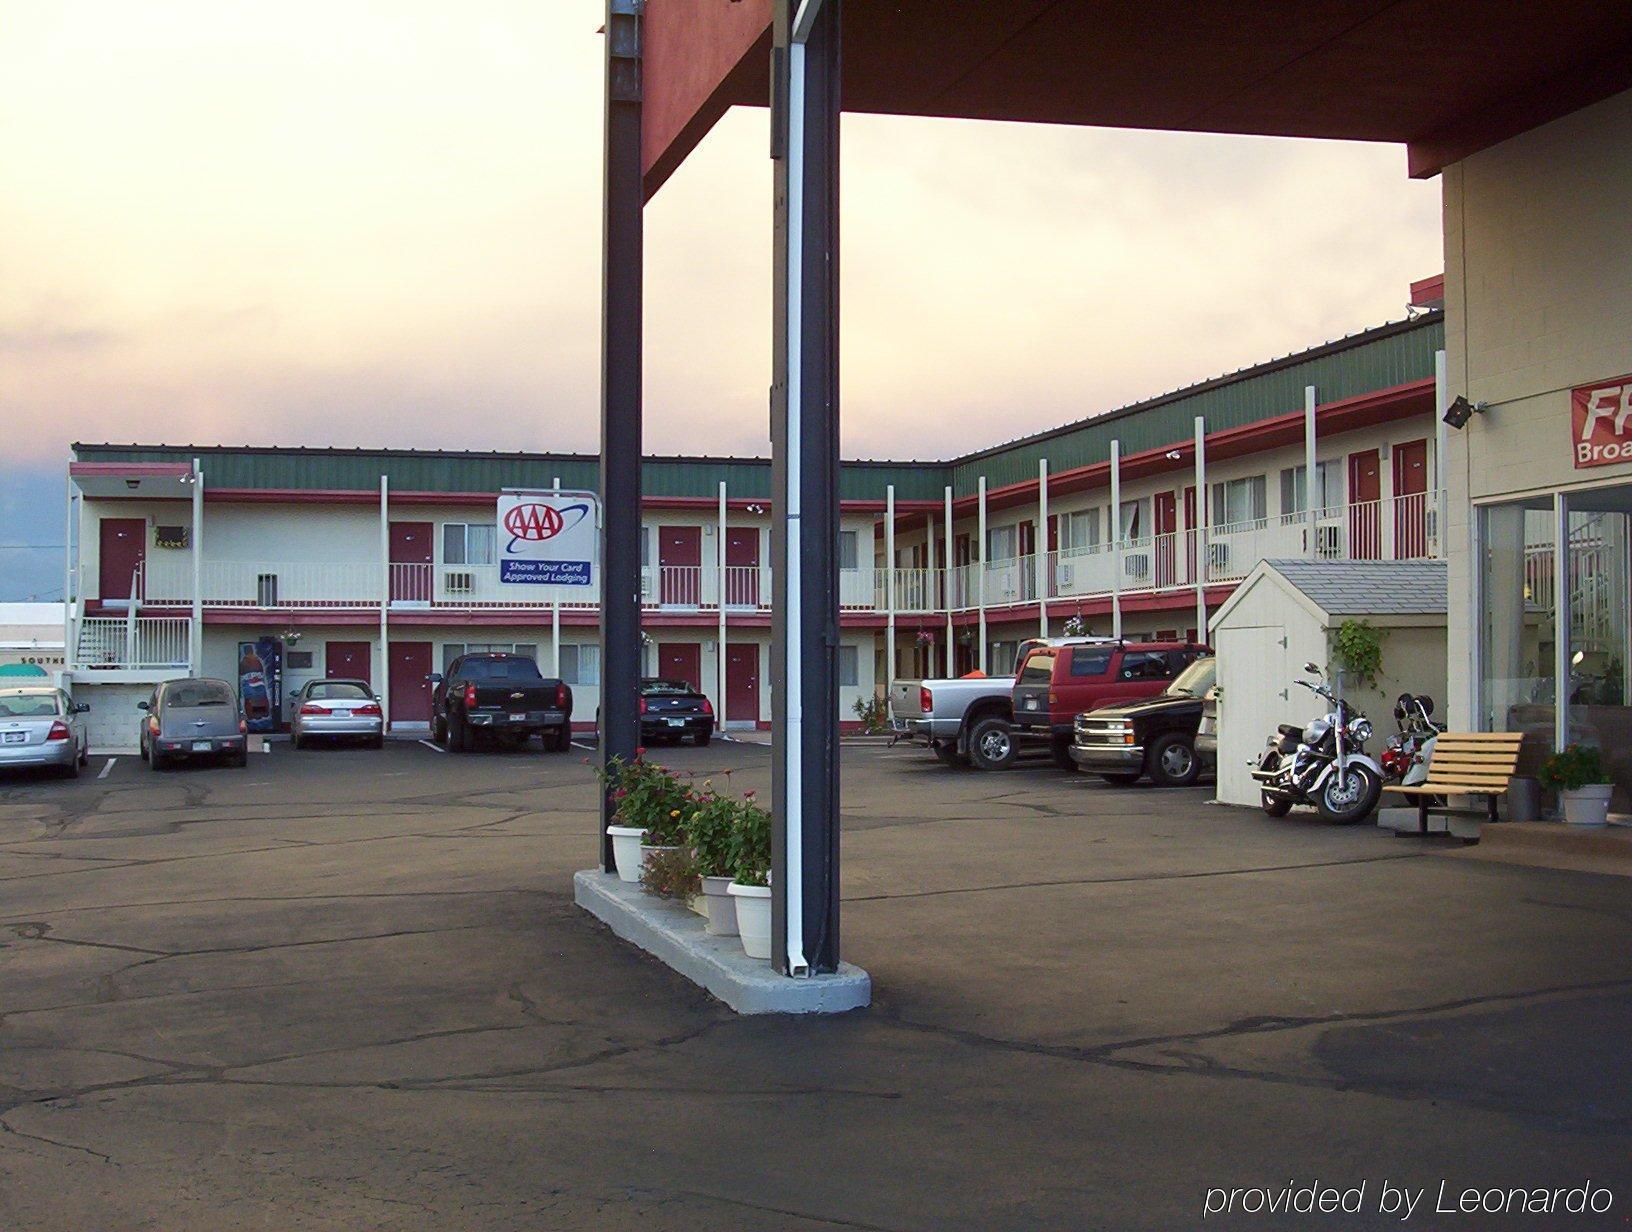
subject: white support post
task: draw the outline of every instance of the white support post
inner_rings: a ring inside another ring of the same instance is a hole
[[[897,673],[896,620],[895,518],[895,489],[893,484],[886,487],[885,533],[885,601],[887,621],[886,630],[886,678],[892,684]]]
[[[552,586],[551,612],[552,678],[559,680],[561,672],[561,632],[559,591]],[[561,489],[560,477],[555,475],[552,479],[552,491],[558,495]]]
[[[390,700],[390,668],[388,630],[388,617],[391,600],[391,583],[388,476],[382,471],[379,488],[379,526],[381,573],[381,585],[379,615],[380,673],[381,686],[379,693],[383,712],[382,729],[389,733],[391,723]]]
[[[64,648],[63,671],[64,677],[77,663],[77,639],[75,633],[75,598],[73,586],[77,567],[77,543],[74,531],[74,481],[70,473],[66,483],[63,599],[64,611]]]
[[[721,479],[718,488],[718,510],[717,549],[719,592],[717,636],[717,698],[716,703],[718,728],[723,734],[726,714],[727,647],[726,578],[726,548],[728,509],[727,482]]]
[[[1121,519],[1120,440],[1113,440],[1110,447],[1111,527],[1113,555],[1112,602],[1113,636],[1118,638],[1122,637],[1122,617],[1120,595],[1123,565],[1123,543]]]
[[[988,673],[988,659],[986,605],[987,545],[987,484],[985,475],[981,475],[978,480],[977,511],[977,557],[978,657],[978,668],[983,673]]]
[[[1034,560],[1035,588],[1038,596],[1040,636],[1046,639],[1049,635],[1048,607],[1048,580],[1051,574],[1048,546],[1048,462],[1046,458],[1041,458],[1038,465],[1039,483],[1039,514],[1035,543]]]
[[[1307,543],[1307,553],[1311,559],[1318,558],[1319,553],[1318,536],[1318,512],[1316,502],[1318,469],[1317,460],[1317,435],[1316,420],[1317,392],[1314,385],[1305,387],[1304,417],[1305,455]]]
[[[1209,496],[1206,477],[1205,420],[1201,415],[1194,418],[1195,524],[1192,529],[1195,555],[1195,595],[1198,641],[1208,643],[1208,626],[1206,592],[1209,571],[1208,550]]]
[[[953,551],[954,547],[953,524],[953,502],[951,485],[946,485],[944,492],[944,533],[943,562],[945,566],[943,575],[946,624],[945,674],[947,678],[954,678],[955,674],[954,628],[953,618],[954,578]]]
[[[1434,555],[1442,559],[1446,557],[1446,520],[1447,506],[1445,457],[1447,444],[1447,426],[1442,417],[1449,399],[1447,353],[1442,349],[1435,352],[1434,453],[1433,480],[1434,484],[1435,531],[1434,540],[1436,547]]]
[[[1555,655],[1554,660],[1555,693],[1554,742],[1555,751],[1563,751],[1569,743],[1569,702],[1571,663],[1570,637],[1572,617],[1569,583],[1570,578],[1568,501],[1565,493],[1555,491],[1553,501],[1554,550],[1553,554],[1554,622]]]
[[[192,599],[191,606],[189,663],[192,674],[198,676],[203,673],[202,656],[203,618],[202,587],[203,511],[204,476],[198,457],[192,460],[193,479],[191,545]]]

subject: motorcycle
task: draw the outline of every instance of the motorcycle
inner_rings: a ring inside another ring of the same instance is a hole
[[[1373,734],[1370,719],[1339,697],[1328,683],[1302,680],[1295,681],[1332,704],[1330,712],[1301,728],[1291,724],[1280,724],[1250,774],[1262,785],[1262,809],[1271,816],[1284,816],[1297,804],[1313,804],[1325,820],[1338,824],[1353,824],[1372,814],[1380,798],[1384,776],[1381,765],[1365,753],[1364,746]],[[1319,667],[1307,662],[1304,670],[1317,678],[1323,676]]]
[[[1446,727],[1432,719],[1434,704],[1432,697],[1402,693],[1396,701],[1394,715],[1398,730],[1387,742],[1379,760],[1386,782],[1416,785],[1426,780],[1429,760],[1435,743]]]

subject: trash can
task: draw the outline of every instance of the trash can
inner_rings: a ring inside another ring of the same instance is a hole
[[[1506,820],[1516,822],[1527,822],[1540,820],[1542,816],[1541,791],[1540,783],[1536,778],[1515,776],[1510,782],[1506,795]]]

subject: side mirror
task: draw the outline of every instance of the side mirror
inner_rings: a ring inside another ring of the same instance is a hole
[[[150,710],[150,701],[143,700],[136,703],[136,708],[141,711],[146,711]]]
[[[90,712],[91,706],[87,703],[76,703],[72,711],[77,714],[82,714]]]
[[[1304,666],[1304,670],[1309,673],[1317,675],[1322,674],[1320,667],[1312,662],[1306,662]]]
[[[434,685],[439,684],[443,681],[443,676],[439,673],[432,673],[426,677],[427,682]]]

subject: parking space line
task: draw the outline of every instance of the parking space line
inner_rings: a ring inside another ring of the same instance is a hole
[[[118,759],[115,757],[109,757],[105,764],[97,776],[98,779],[105,779],[108,775]]]
[[[440,754],[446,752],[443,748],[429,740],[419,740],[418,743]]]
[[[594,746],[577,741],[571,741],[572,746],[589,751],[594,751]]]

